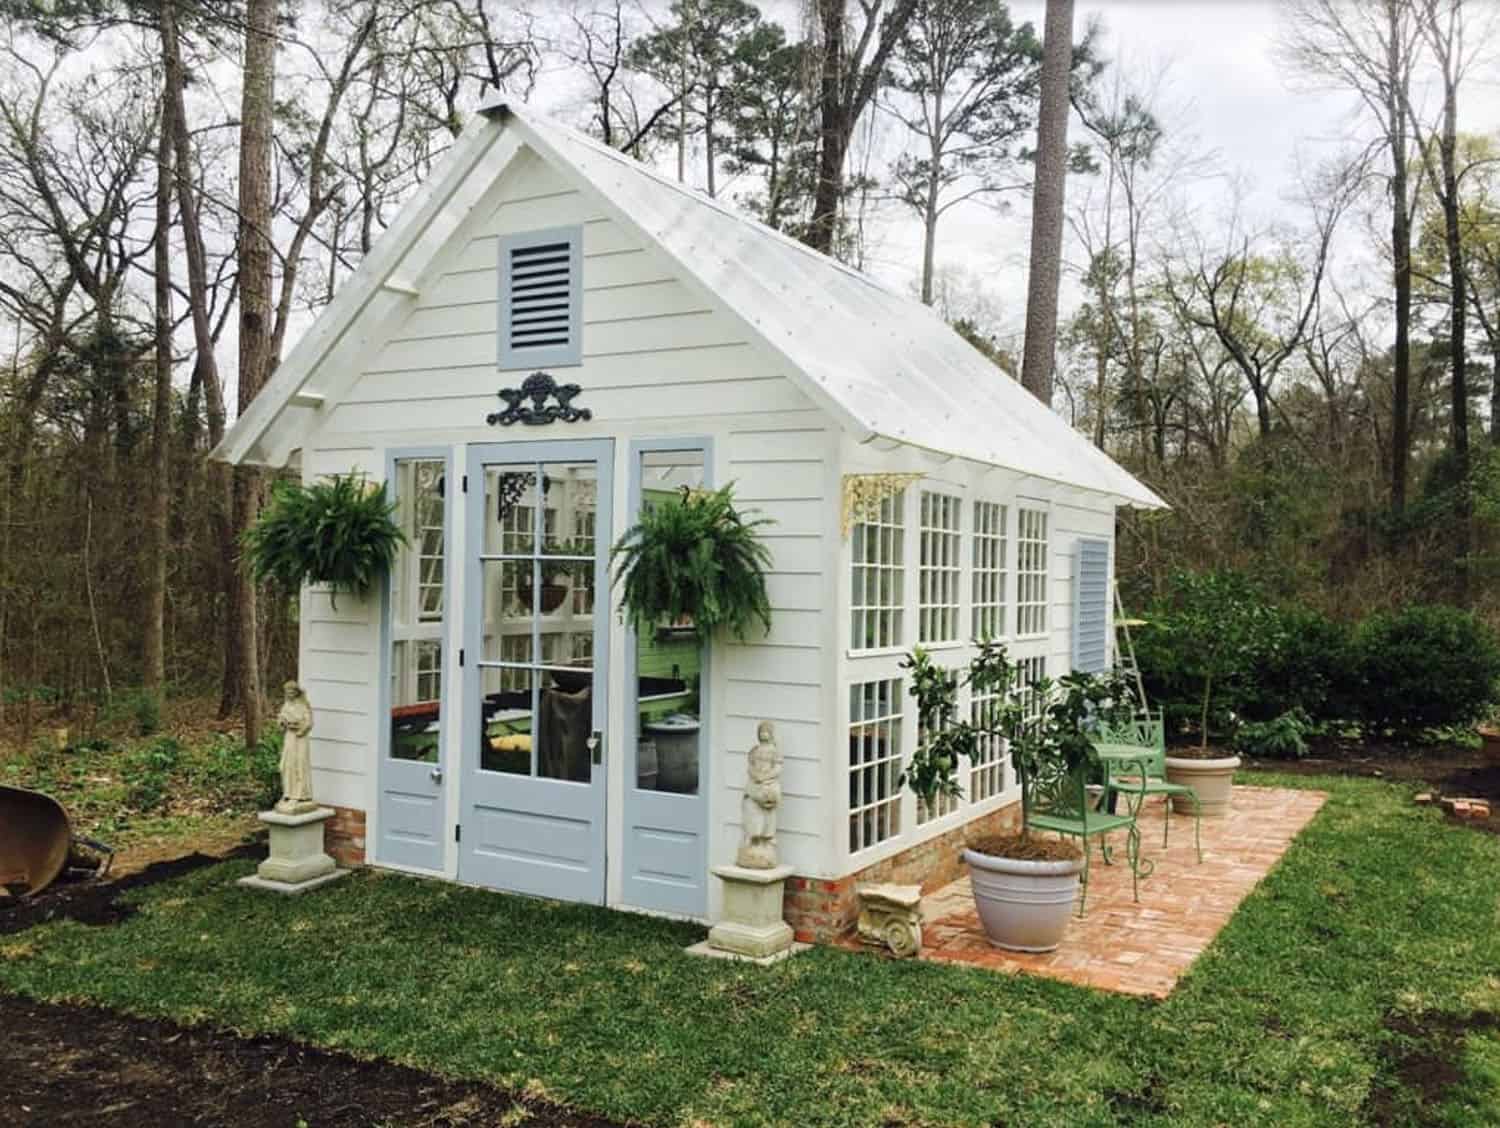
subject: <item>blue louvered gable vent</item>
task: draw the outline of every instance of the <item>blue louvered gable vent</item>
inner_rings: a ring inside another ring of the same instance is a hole
[[[1080,671],[1101,672],[1107,668],[1109,659],[1108,622],[1109,596],[1109,541],[1081,539],[1077,545],[1074,576],[1073,668]]]
[[[581,364],[582,347],[581,302],[582,228],[576,225],[504,236],[500,243],[500,287],[499,367],[503,369],[541,368]]]

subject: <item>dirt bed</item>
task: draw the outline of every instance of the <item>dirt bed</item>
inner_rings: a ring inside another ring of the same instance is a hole
[[[1489,799],[1493,814],[1486,820],[1462,820],[1465,826],[1500,835],[1500,763],[1481,749],[1446,746],[1413,749],[1397,745],[1356,744],[1328,741],[1312,744],[1307,757],[1297,761],[1266,760],[1246,762],[1246,769],[1305,775],[1337,775],[1386,779],[1390,781],[1423,784],[1441,796]]]
[[[133,889],[167,880],[229,858],[263,855],[263,847],[243,846],[226,854],[210,855],[196,852],[182,857],[156,862],[140,870],[118,878],[110,877],[101,880],[59,881],[35,896],[17,899],[0,895],[0,935],[15,933],[52,920],[70,919],[91,925],[107,925],[117,923],[135,912],[135,907],[121,900],[121,894]]]
[[[51,1005],[0,994],[0,1074],[7,1090],[0,1099],[0,1125],[174,1126],[178,1125],[292,1128],[300,1123],[319,1128],[350,1126],[455,1126],[513,1124],[583,1128],[623,1128],[620,1124],[544,1104],[479,1083],[453,1081],[384,1061],[366,1061],[272,1037],[244,1038],[220,1031],[131,1018],[101,1008]]]

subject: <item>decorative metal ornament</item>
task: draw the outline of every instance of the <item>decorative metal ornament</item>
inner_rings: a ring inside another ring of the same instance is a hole
[[[490,425],[508,426],[518,422],[528,425],[544,425],[559,421],[568,422],[589,421],[592,417],[591,409],[573,406],[571,401],[582,392],[581,386],[573,383],[559,385],[549,373],[538,371],[528,376],[519,389],[511,388],[501,389],[497,394],[506,405],[505,410],[487,415],[486,422]],[[548,399],[555,399],[555,403],[548,403]]]
[[[924,477],[922,473],[872,473],[868,474],[845,474],[842,479],[841,532],[846,540],[854,525],[871,521],[878,517],[882,502],[887,498],[899,493],[908,486]]]

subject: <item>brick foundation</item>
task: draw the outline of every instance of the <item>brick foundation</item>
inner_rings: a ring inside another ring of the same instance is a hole
[[[794,875],[786,880],[783,914],[800,942],[827,943],[854,929],[858,914],[857,885],[868,882],[889,882],[921,885],[924,895],[963,876],[966,869],[960,855],[965,843],[974,837],[1018,832],[1020,824],[1020,803],[1012,803],[839,879],[810,878]]]
[[[363,866],[366,859],[366,816],[363,810],[334,806],[335,815],[325,822],[325,850],[342,867]]]

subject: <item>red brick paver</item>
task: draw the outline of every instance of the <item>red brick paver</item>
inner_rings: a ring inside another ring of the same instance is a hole
[[[989,944],[978,921],[967,875],[924,898],[924,959],[970,964],[1007,972],[1025,972],[1128,994],[1164,997],[1323,804],[1326,792],[1236,786],[1231,813],[1221,818],[1205,818],[1202,824],[1203,862],[1196,861],[1190,816],[1173,815],[1170,847],[1161,847],[1164,799],[1152,798],[1141,816],[1142,856],[1155,862],[1155,871],[1140,883],[1140,903],[1134,902],[1122,834],[1109,836],[1118,850],[1116,865],[1103,866],[1095,844],[1085,918],[1074,917],[1060,947],[1052,953],[1028,954],[1004,951]]]

